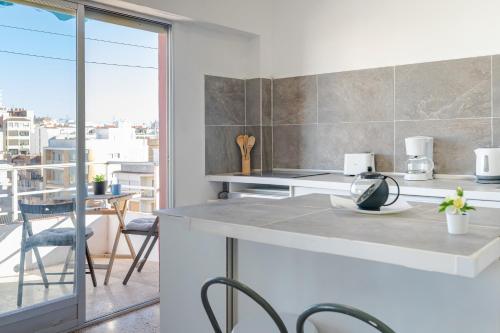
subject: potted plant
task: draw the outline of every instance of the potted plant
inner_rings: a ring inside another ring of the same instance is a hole
[[[107,183],[105,179],[104,175],[96,175],[93,179],[93,184],[94,194],[97,195],[102,195],[106,193]]]
[[[475,207],[468,205],[466,200],[463,195],[464,195],[464,191],[461,187],[457,187],[456,191],[456,195],[452,197],[448,197],[440,204],[439,208],[439,212],[446,212],[448,232],[451,234],[466,234],[468,231],[470,216],[468,212],[471,210],[475,210]]]

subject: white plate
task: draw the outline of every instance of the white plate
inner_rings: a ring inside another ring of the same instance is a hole
[[[357,206],[354,210],[359,213],[364,214],[380,215],[393,214],[401,213],[409,210],[414,207],[412,206],[407,202],[403,200],[398,200],[393,204],[389,206],[382,206],[379,211],[366,210],[360,209]]]
[[[331,195],[330,200],[333,207],[338,208],[343,208],[351,210],[358,213],[365,214],[378,215],[395,214],[404,212],[414,207],[402,199],[400,199],[393,204],[389,206],[385,206],[381,207],[379,211],[369,210],[364,210],[359,208],[352,200],[340,197],[335,195]]]

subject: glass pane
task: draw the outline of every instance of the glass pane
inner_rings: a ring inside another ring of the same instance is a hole
[[[158,207],[159,145],[159,71],[166,71],[166,64],[159,63],[160,52],[159,41],[167,35],[164,27],[128,18],[90,11],[86,11],[86,124],[87,128],[86,149],[88,153],[88,181],[95,184],[95,176],[101,176],[107,182],[106,193],[111,196],[112,191],[130,194],[131,198],[122,200],[119,204],[126,204],[125,224],[136,218],[153,218],[152,211]],[[125,287],[122,283],[132,262],[129,244],[122,233],[107,286],[95,288],[87,281],[87,318],[91,319],[104,314],[103,309],[110,312],[157,297],[159,277],[157,246],[152,251],[140,274],[136,269]],[[87,225],[98,231],[94,237],[100,242],[89,245],[96,264],[108,265],[119,222],[116,214],[107,216],[87,215]],[[139,235],[130,235],[130,245],[137,254],[146,237]],[[88,207],[112,207],[104,200],[92,200],[87,202]],[[99,283],[106,279],[106,270],[98,270]],[[90,196],[99,189],[96,184],[90,191]],[[105,288],[106,292],[98,289]]]
[[[75,238],[72,198],[74,198],[76,153],[75,149],[76,87],[76,23],[74,11],[51,8],[44,5],[30,5],[26,2],[20,3],[0,1],[0,296],[0,314],[74,293],[74,267],[72,251]],[[28,285],[18,287],[19,279]],[[59,275],[66,270],[67,274]]]

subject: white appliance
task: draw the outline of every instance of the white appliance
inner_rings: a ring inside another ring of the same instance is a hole
[[[434,163],[433,160],[433,138],[425,136],[416,136],[414,137],[409,137],[405,139],[406,154],[408,155],[407,166],[407,171],[404,177],[405,180],[429,180],[433,178]]]
[[[364,172],[368,171],[368,168],[371,168],[371,171],[375,171],[375,164],[374,153],[352,153],[344,155],[344,175],[354,176]]]
[[[476,174],[477,182],[482,183],[500,183],[500,148],[479,148],[474,151],[476,155]]]

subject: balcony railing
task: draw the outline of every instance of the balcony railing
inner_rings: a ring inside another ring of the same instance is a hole
[[[32,165],[18,166],[7,164],[0,164],[0,224],[6,224],[16,222],[19,218],[18,200],[27,197],[45,197],[54,196],[58,193],[76,193],[76,188],[75,184],[64,185],[64,181],[59,185],[55,179],[48,180],[44,177],[45,171],[51,170],[56,171],[61,171],[72,168],[76,168],[76,163],[63,163]],[[159,191],[158,166],[150,162],[139,162],[153,166],[153,186],[145,186],[128,184],[121,182],[122,191],[127,192],[137,192],[140,194],[136,200],[140,201],[142,200],[154,203],[153,209],[157,209],[159,201]],[[135,162],[123,162],[111,161],[109,162],[86,162],[87,172],[91,166],[100,171],[93,173],[104,174],[107,180],[111,180],[115,172],[122,171],[122,164],[132,164]],[[93,187],[88,186],[89,193]],[[23,175],[23,180],[19,177]],[[143,172],[137,172],[139,175]],[[39,173],[35,173],[38,169]]]

